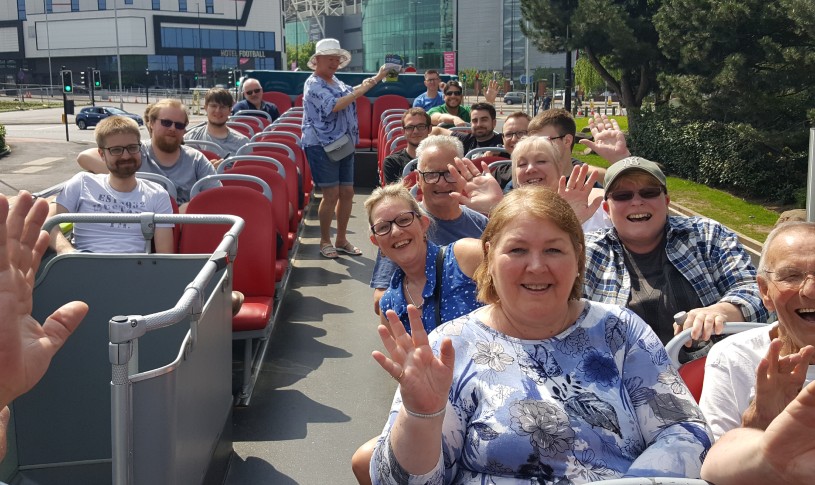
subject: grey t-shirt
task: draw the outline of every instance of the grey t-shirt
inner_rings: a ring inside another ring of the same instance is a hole
[[[103,213],[118,214],[152,212],[159,214],[173,214],[169,195],[160,185],[150,181],[138,179],[136,188],[129,192],[120,192],[110,187],[108,174],[95,174],[80,172],[71,178],[57,196],[56,203],[64,207],[71,213]],[[139,253],[145,251],[145,241],[139,223],[76,223],[73,228],[75,248],[79,250],[100,253]],[[158,227],[172,227],[172,225],[158,225]]]
[[[242,134],[228,127],[228,135],[224,138],[217,138],[208,132],[206,123],[203,124],[188,131],[184,136],[184,140],[201,140],[215,143],[221,147],[226,154],[235,155],[240,148],[249,142],[249,138]]]
[[[142,164],[139,170],[141,172],[154,173],[165,176],[175,184],[177,191],[177,203],[180,205],[190,200],[190,192],[195,182],[209,175],[216,175],[216,170],[206,157],[200,152],[190,147],[181,145],[179,159],[171,166],[165,166],[157,163],[151,140],[142,141]],[[216,181],[207,184],[207,188],[221,185]]]

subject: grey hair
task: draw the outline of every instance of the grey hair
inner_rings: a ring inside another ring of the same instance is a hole
[[[780,224],[773,229],[768,236],[762,248],[758,272],[765,275],[768,270],[768,257],[770,249],[774,241],[777,237],[787,233],[799,230],[808,231],[815,231],[815,222],[797,221],[791,221]]]
[[[401,200],[407,203],[411,211],[415,212],[421,216],[430,218],[427,213],[423,208],[410,193],[409,189],[401,182],[396,182],[385,186],[376,188],[370,196],[365,200],[364,205],[367,213],[369,224],[373,224],[372,214],[378,204],[387,199],[394,199]]]
[[[456,152],[456,156],[460,158],[464,156],[464,149],[463,144],[459,138],[449,135],[434,135],[426,138],[420,143],[416,150],[416,155],[419,161],[418,164],[423,166],[422,161],[422,156],[425,151],[431,148],[453,150]]]
[[[536,135],[522,138],[515,146],[511,155],[511,173],[513,185],[516,188],[520,186],[517,177],[517,169],[520,158],[530,153],[542,152],[552,159],[551,162],[557,166],[559,177],[563,170],[563,167],[560,160],[560,154],[557,148],[552,142],[549,137]],[[556,185],[553,190],[557,190]]]

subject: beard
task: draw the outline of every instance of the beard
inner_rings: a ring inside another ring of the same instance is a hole
[[[137,172],[141,165],[141,161],[140,158],[132,158],[128,160],[118,160],[112,163],[106,163],[109,173],[116,178],[124,179],[132,177]]]
[[[172,153],[177,151],[180,147],[182,143],[182,139],[179,137],[169,135],[165,135],[156,137],[153,141],[154,146],[167,153]]]

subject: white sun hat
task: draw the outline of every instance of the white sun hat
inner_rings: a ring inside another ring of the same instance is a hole
[[[312,55],[307,64],[310,69],[314,70],[316,67],[316,57],[323,55],[336,55],[341,57],[341,61],[339,67],[341,69],[347,66],[351,59],[351,55],[349,51],[342,49],[338,40],[331,38],[326,38],[317,42],[314,55]]]

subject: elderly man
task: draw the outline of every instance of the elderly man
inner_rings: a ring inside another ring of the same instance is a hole
[[[280,115],[278,108],[275,104],[263,100],[263,89],[258,80],[251,78],[243,79],[242,88],[244,99],[235,104],[232,108],[233,115],[242,110],[251,110],[262,111],[266,113],[270,116],[272,121],[275,121]]]
[[[716,438],[739,426],[763,429],[794,399],[803,386],[815,379],[815,332],[812,327],[815,322],[815,222],[791,222],[779,226],[770,233],[763,247],[758,277],[758,287],[765,307],[777,315],[777,322],[772,325],[743,332],[729,337],[711,349],[706,362],[704,384],[700,405]]]
[[[108,174],[79,173],[66,182],[52,207],[52,215],[67,213],[134,213],[151,212],[159,214],[173,214],[169,194],[157,183],[137,178],[136,173],[142,165],[142,158],[139,127],[131,118],[119,116],[105,118],[96,128],[96,138],[98,154],[106,166]],[[145,242],[139,223],[118,224],[106,224],[76,223],[74,227],[74,237],[73,244],[67,240],[57,226],[52,232],[51,246],[59,254],[77,250],[101,253],[135,253],[144,251]],[[156,227],[153,241],[157,253],[174,253],[172,225],[163,224]]]
[[[430,117],[425,110],[419,107],[414,107],[405,112],[402,118],[402,124],[407,142],[407,146],[403,149],[397,151],[386,157],[383,162],[383,166],[385,181],[388,184],[396,182],[402,179],[402,174],[406,165],[416,157],[416,151],[420,143],[429,136],[431,124]]]
[[[451,135],[460,139],[463,145],[465,155],[475,148],[490,147],[497,147],[503,144],[503,135],[494,131],[497,122],[496,117],[496,110],[492,104],[482,102],[472,105],[470,110],[471,128],[469,133],[465,133],[458,131],[452,131],[438,126],[433,128],[432,135]]]
[[[434,224],[429,233],[429,239],[439,245],[446,245],[465,237],[479,238],[489,220],[483,215],[459,204],[450,194],[455,191],[461,193],[465,182],[458,182],[456,177],[448,171],[448,165],[453,163],[455,158],[464,156],[461,141],[451,136],[430,136],[421,142],[417,150],[419,175],[418,184],[423,194],[423,206],[434,219]],[[378,257],[370,286],[375,289],[374,294],[375,309],[378,314],[378,303],[388,285],[397,266],[385,257]]]
[[[184,140],[201,140],[216,143],[228,154],[235,154],[239,148],[249,142],[248,137],[230,128],[226,124],[234,100],[230,92],[222,88],[212,88],[206,93],[204,101],[207,122],[188,131],[184,136]]]
[[[180,212],[184,211],[190,198],[190,191],[195,182],[209,175],[216,174],[215,169],[202,153],[190,147],[183,145],[183,138],[189,121],[187,113],[180,101],[173,99],[163,99],[151,106],[146,119],[150,125],[151,140],[141,143],[141,166],[138,171],[158,174],[165,176],[175,184],[177,191],[177,201]],[[108,169],[97,148],[82,151],[77,157],[77,163],[85,170],[95,173],[108,173]],[[210,185],[217,186],[219,182],[215,181]]]
[[[756,272],[747,253],[734,234],[716,221],[697,217],[668,216],[669,197],[664,173],[655,163],[638,157],[630,157],[613,164],[606,173],[603,206],[614,227],[586,234],[587,264],[584,293],[590,300],[627,306],[647,322],[665,344],[675,333],[673,326],[674,315],[682,311],[688,312],[681,327],[693,329],[693,338],[707,340],[715,333],[721,333],[725,321],[766,321],[768,314],[761,301],[756,280]]]
[[[465,126],[471,122],[471,108],[463,104],[463,88],[458,81],[453,80],[446,83],[444,90],[444,104],[433,108],[428,111],[431,116],[433,126],[441,124],[459,126]],[[498,90],[498,83],[495,81],[491,81],[485,95],[485,99],[487,103],[494,105]]]
[[[444,98],[441,91],[445,87],[441,81],[438,71],[434,69],[431,69],[424,72],[424,83],[427,88],[426,92],[421,94],[414,99],[413,104],[413,108],[421,108],[427,111],[434,107],[444,105]]]

